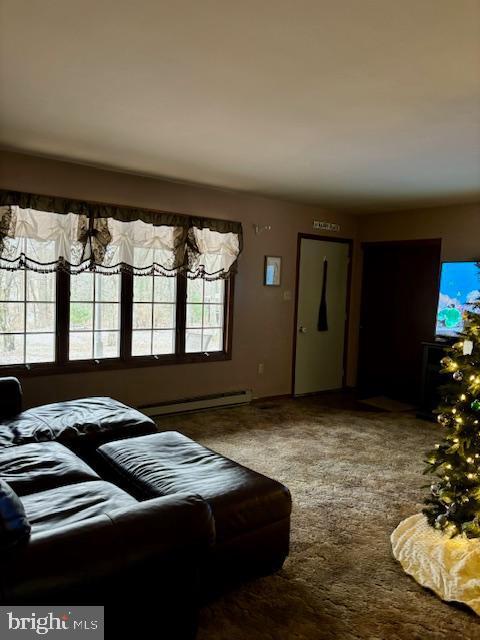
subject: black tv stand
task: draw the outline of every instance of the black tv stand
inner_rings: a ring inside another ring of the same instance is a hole
[[[451,338],[447,339],[442,339],[426,342],[422,342],[423,353],[421,385],[420,404],[417,414],[418,418],[435,421],[436,419],[435,411],[441,399],[439,391],[439,387],[446,382],[445,378],[440,372],[441,367],[440,361],[445,355],[445,349],[452,344],[455,340]]]

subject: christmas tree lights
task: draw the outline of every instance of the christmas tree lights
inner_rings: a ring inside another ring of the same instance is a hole
[[[448,382],[442,390],[443,400],[439,408],[437,420],[444,430],[443,439],[426,456],[427,467],[425,473],[435,474],[436,478],[430,488],[430,495],[425,501],[426,506],[423,511],[430,525],[451,537],[462,534],[469,538],[480,538],[480,322],[480,300],[471,305],[471,310],[464,313],[464,328],[461,338],[447,349],[447,354],[441,361],[442,371],[447,377]]]

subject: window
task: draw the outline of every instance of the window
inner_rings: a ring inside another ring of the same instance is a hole
[[[157,275],[149,276],[134,276],[132,336],[132,356],[171,354],[175,353],[176,319],[176,278]]]
[[[54,362],[55,358],[56,302],[55,273],[39,273],[23,269],[14,271],[0,270],[0,364],[7,365]],[[42,260],[48,261],[50,250],[49,243],[43,243],[29,240],[29,252]]]
[[[225,359],[229,357],[230,303],[234,279],[210,281],[186,278],[182,275],[170,277],[157,274],[135,275],[131,273],[105,274],[87,271],[77,274],[62,272],[40,273],[24,269],[9,271],[0,269],[0,368],[13,369],[27,365],[33,371],[57,366],[62,372],[100,366],[132,366],[165,363],[189,362],[205,359]]]
[[[78,360],[112,358],[117,358],[120,354],[120,274],[106,275],[99,273],[84,272],[70,276],[70,299],[69,360]]]
[[[159,363],[178,363],[230,359],[232,337],[233,277],[243,245],[242,226],[240,222],[61,198],[61,197],[0,190],[0,367],[3,373],[21,374],[53,370],[59,372],[155,365]]]
[[[224,332],[223,333],[224,317],[225,280],[206,281],[202,279],[187,280],[186,330],[185,351],[189,353],[206,352],[217,352],[223,350]]]

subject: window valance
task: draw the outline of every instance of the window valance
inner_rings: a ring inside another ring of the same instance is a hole
[[[227,277],[236,270],[237,259],[242,249],[242,225],[238,222],[182,215],[128,207],[122,207],[47,196],[0,190],[0,268],[10,270],[24,267],[42,272],[63,269],[75,273],[90,269],[105,273],[116,273],[122,270],[129,270],[139,275],[156,272],[165,275],[176,275],[182,272],[192,278],[218,279]]]

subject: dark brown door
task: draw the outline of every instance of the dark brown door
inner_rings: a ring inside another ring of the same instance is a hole
[[[360,333],[358,384],[362,396],[385,395],[398,400],[414,403],[419,401],[422,360],[422,341],[433,340],[437,302],[441,244],[440,240],[413,242],[383,243],[371,243],[363,245],[364,255]]]

